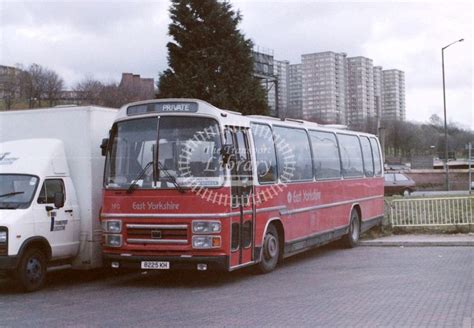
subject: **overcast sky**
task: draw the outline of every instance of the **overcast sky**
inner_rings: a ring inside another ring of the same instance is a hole
[[[466,127],[474,128],[473,94],[473,7],[470,1],[458,2],[446,1],[410,2],[270,1],[231,1],[235,8],[240,10],[243,18],[240,28],[244,34],[258,46],[273,50],[275,59],[288,60],[292,63],[301,63],[301,54],[325,51],[345,52],[350,56],[365,56],[373,59],[375,65],[382,65],[385,69],[396,68],[405,71],[406,87],[407,119],[426,122],[431,114],[443,115],[441,65],[441,47],[463,37],[465,42],[454,44],[445,51],[448,120],[457,122]],[[154,78],[167,67],[168,15],[169,1],[105,1],[101,2],[89,1],[24,2],[0,0],[0,64],[8,65],[37,63],[56,70],[64,79],[69,89],[87,75],[106,81],[119,81],[122,72],[131,72]]]

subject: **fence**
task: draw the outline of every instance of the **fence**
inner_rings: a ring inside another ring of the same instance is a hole
[[[447,197],[425,198],[408,198],[392,200],[390,204],[390,217],[392,226],[397,227],[450,226],[469,225],[474,225],[474,197],[470,196],[464,197]]]

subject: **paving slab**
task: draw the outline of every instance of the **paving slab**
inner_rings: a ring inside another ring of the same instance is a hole
[[[474,246],[474,233],[469,233],[467,234],[410,234],[386,236],[369,240],[361,240],[359,245],[364,246],[369,246],[408,247],[420,247],[427,246],[431,247],[436,246]]]

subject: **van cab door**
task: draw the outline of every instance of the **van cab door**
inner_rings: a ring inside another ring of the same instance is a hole
[[[68,258],[77,255],[79,240],[76,221],[78,220],[77,215],[74,211],[76,200],[74,191],[71,192],[72,186],[68,178],[48,178],[44,180],[35,204],[37,214],[35,218],[35,231],[36,235],[45,237],[48,241],[52,250],[52,259]],[[63,193],[64,197],[64,206],[60,208],[56,208],[54,204],[55,193]]]

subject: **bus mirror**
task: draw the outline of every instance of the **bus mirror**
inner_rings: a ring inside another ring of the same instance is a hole
[[[106,154],[106,152],[108,144],[109,139],[108,138],[104,138],[103,140],[102,138],[102,142],[100,146],[101,150],[102,157],[103,156],[107,155]]]
[[[260,162],[257,167],[257,171],[258,177],[263,177],[268,173],[268,169],[266,163],[262,162]]]
[[[231,156],[235,154],[235,149],[233,145],[231,144],[226,144],[222,147],[221,151],[221,155],[223,159],[223,163],[226,164],[228,163],[231,157]]]

